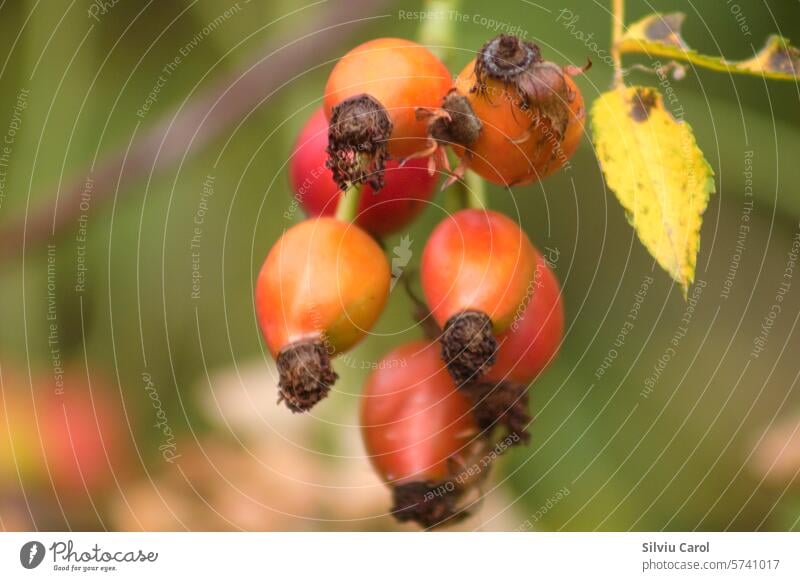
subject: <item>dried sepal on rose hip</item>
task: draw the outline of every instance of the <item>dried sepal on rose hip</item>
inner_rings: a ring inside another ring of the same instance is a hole
[[[419,155],[428,145],[427,122],[416,117],[417,108],[437,108],[452,85],[452,77],[442,62],[430,51],[418,43],[398,38],[382,38],[366,42],[351,50],[338,61],[328,79],[325,90],[324,107],[330,123],[329,138],[329,166],[339,187],[344,190],[353,184],[367,183],[377,190],[382,187],[385,162],[390,157],[403,159]]]
[[[416,341],[402,345],[386,355],[368,378],[362,398],[361,411],[362,437],[374,468],[392,490],[394,517],[401,522],[415,522],[427,528],[454,523],[468,515],[465,502],[487,476],[488,468],[476,462],[487,445],[476,424],[469,398],[459,391],[440,360],[436,345],[428,341]]]
[[[529,386],[556,356],[562,341],[564,332],[564,311],[559,284],[546,259],[536,250],[536,267],[526,300],[518,309],[510,328],[497,336],[498,346],[494,363],[491,368],[481,380],[466,384],[462,388],[471,398],[476,419],[480,429],[488,432],[496,428],[504,428],[508,436],[518,436],[513,443],[526,445],[529,440],[528,428],[531,422],[529,411]]]
[[[255,291],[255,299],[258,321],[270,351],[278,365],[280,397],[293,412],[307,411],[327,395],[337,376],[331,366],[330,358],[351,348],[368,332],[380,315],[388,297],[391,275],[389,265],[383,252],[371,236],[355,225],[332,218],[323,217],[305,221],[287,230],[269,252],[259,274]]]
[[[376,237],[380,237],[401,230],[416,218],[434,194],[436,185],[436,176],[429,175],[426,159],[413,159],[401,166],[395,159],[387,161],[385,171],[385,184],[378,195],[369,185],[365,185],[361,193],[355,223]],[[342,192],[334,180],[331,170],[326,167],[329,125],[323,110],[319,108],[311,116],[302,128],[294,146],[289,164],[290,183],[296,198],[308,216],[334,216]]]
[[[345,100],[332,109],[328,137],[329,144],[327,150],[329,158],[327,165],[332,171],[334,178],[341,189],[346,190],[350,185],[365,183],[377,191],[385,185],[383,171],[389,156],[388,143],[393,131],[393,125],[380,102],[370,95],[362,94]]]
[[[500,35],[486,43],[457,77],[454,89],[448,94],[439,110],[427,110],[430,136],[440,144],[451,144],[461,163],[454,173],[453,179],[461,177],[468,166],[488,181],[507,186],[522,185],[545,177],[563,166],[577,149],[583,130],[585,110],[581,94],[571,77],[585,70],[570,66],[562,67],[543,59],[537,45],[514,36]]]
[[[498,347],[496,336],[510,326],[518,309],[524,302],[534,275],[536,252],[528,237],[513,220],[497,212],[477,209],[465,209],[451,215],[436,226],[423,251],[421,271],[422,288],[430,311],[443,332],[439,339],[442,357],[457,384],[478,381],[494,364]]]
[[[525,384],[508,380],[497,381],[482,379],[477,381],[466,383],[461,386],[461,391],[467,395],[471,401],[474,417],[479,429],[489,437],[496,430],[504,430],[501,438],[510,441],[509,445],[528,444],[530,437],[528,429],[532,421],[529,409],[529,387]]]

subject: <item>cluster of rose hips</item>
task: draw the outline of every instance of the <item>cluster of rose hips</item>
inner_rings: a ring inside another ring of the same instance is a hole
[[[283,233],[263,263],[255,291],[258,321],[279,370],[280,399],[294,412],[305,412],[326,396],[337,377],[329,360],[353,347],[370,330],[384,308],[390,290],[391,268],[378,240],[410,223],[433,196],[437,172],[448,174],[443,188],[457,182],[468,169],[496,185],[515,186],[538,180],[562,167],[580,142],[585,114],[582,97],[571,77],[581,70],[544,61],[536,44],[502,34],[486,43],[455,80],[435,54],[413,41],[391,38],[376,39],[356,47],[338,61],[328,79],[322,108],[313,114],[298,138],[290,168],[292,186],[309,218]],[[435,227],[424,248],[420,274],[428,339],[402,345],[387,355],[366,382],[361,416],[364,441],[376,469],[394,491],[394,517],[431,527],[458,518],[487,471],[471,467],[504,437],[511,443],[528,441],[528,385],[555,355],[563,335],[564,316],[559,285],[549,266],[514,220],[484,208],[466,208],[451,214]],[[336,210],[358,201],[357,216]],[[460,160],[451,172],[446,146]]]

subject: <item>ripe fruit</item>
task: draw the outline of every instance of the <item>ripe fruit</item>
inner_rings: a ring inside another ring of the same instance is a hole
[[[376,190],[381,188],[384,163],[388,156],[399,158],[411,157],[427,147],[427,121],[417,118],[416,110],[439,107],[444,97],[452,86],[452,77],[443,63],[425,47],[409,40],[394,38],[380,38],[361,44],[342,57],[332,71],[325,88],[324,107],[330,123],[329,165],[341,189],[346,189],[350,183],[369,182]]]
[[[365,335],[379,317],[387,300],[391,277],[389,265],[381,249],[371,237],[357,226],[334,219],[324,217],[305,221],[287,230],[271,250],[261,269],[255,291],[255,300],[259,324],[271,353],[276,359],[280,375],[279,384],[281,398],[293,412],[306,411],[326,395],[337,377],[330,365],[330,357],[349,349]]]
[[[526,302],[520,305],[513,321],[507,330],[496,337],[498,345],[495,362],[481,380],[462,386],[463,391],[469,395],[473,401],[476,420],[480,429],[487,431],[494,427],[504,427],[510,436],[519,436],[515,443],[527,443],[529,439],[528,428],[530,424],[528,386],[555,356],[562,340],[564,325],[564,313],[558,281],[544,258],[536,251],[536,267]]]
[[[460,175],[468,167],[491,182],[507,186],[522,185],[545,177],[563,166],[577,149],[583,130],[585,111],[582,95],[570,76],[582,71],[573,67],[560,67],[542,58],[538,46],[513,36],[500,35],[484,45],[476,58],[464,68],[455,81],[455,87],[444,101],[445,116],[435,114],[431,120],[431,136],[443,143],[450,143],[462,162],[458,171]]]
[[[425,204],[433,196],[437,177],[429,173],[426,159],[411,159],[401,167],[397,161],[389,160],[386,164],[384,187],[377,193],[368,184],[362,189],[356,223],[372,234],[378,236],[392,233],[401,229],[411,222],[424,208]],[[292,189],[309,216],[333,216],[342,193],[334,180],[330,169],[326,168],[328,137],[328,122],[321,107],[311,116],[298,137],[292,156],[289,169]]]
[[[472,415],[469,400],[459,391],[446,371],[433,344],[425,341],[416,341],[399,347],[387,354],[367,380],[362,400],[361,421],[364,442],[374,467],[385,481],[392,487],[395,505],[393,511],[398,521],[413,520],[429,528],[453,517],[459,512],[457,502],[466,482],[466,478],[453,479],[471,457],[473,445],[477,442],[479,433]]]
[[[455,213],[438,224],[431,235],[423,252],[421,269],[422,287],[428,305],[435,320],[443,330],[441,338],[442,356],[451,374],[458,384],[479,379],[494,363],[497,346],[495,335],[507,329],[525,298],[534,275],[536,251],[525,234],[514,221],[499,213],[487,210],[467,209]]]
[[[497,351],[495,363],[485,377],[488,381],[513,381],[526,385],[535,379],[538,375],[557,354],[564,333],[564,312],[560,289],[557,279],[544,258],[537,251],[536,258],[536,265],[530,298],[524,308],[508,329],[497,337],[499,347]]]

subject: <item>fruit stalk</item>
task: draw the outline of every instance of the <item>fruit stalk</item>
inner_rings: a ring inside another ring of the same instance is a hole
[[[463,209],[486,209],[489,207],[485,189],[485,183],[481,177],[471,171],[467,171],[463,180],[458,181],[445,190],[446,194],[445,202],[447,211],[452,214]]]
[[[625,5],[624,0],[612,0],[612,35],[611,54],[614,65],[614,87],[620,87],[624,85],[623,77],[622,60],[619,45],[622,39],[624,31]]]
[[[339,220],[345,222],[352,222],[357,218],[361,193],[363,184],[357,183],[350,186],[342,195],[338,202],[335,217]]]
[[[484,209],[488,208],[488,204],[486,194],[484,180],[474,172],[468,170],[465,175],[465,190],[467,195],[465,207],[475,209]]]
[[[453,18],[447,17],[441,20],[436,18],[427,18],[422,20],[419,26],[418,37],[420,43],[448,64],[452,64],[449,57],[453,55],[451,49],[454,44]],[[424,9],[429,13],[451,13],[457,10],[461,4],[460,0],[426,0]]]

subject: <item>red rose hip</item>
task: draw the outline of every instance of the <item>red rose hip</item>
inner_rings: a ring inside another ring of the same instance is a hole
[[[513,220],[499,213],[487,210],[467,209],[455,213],[441,222],[433,231],[423,251],[421,271],[422,285],[427,304],[435,320],[443,330],[440,340],[443,358],[457,384],[478,380],[494,363],[497,346],[496,335],[509,327],[518,308],[524,301],[534,274],[536,252],[526,235]]]
[[[375,236],[387,235],[402,229],[415,219],[435,193],[437,177],[429,172],[427,159],[410,159],[401,167],[398,161],[390,160],[386,162],[384,187],[377,192],[369,185],[365,185],[361,193],[356,223]],[[334,180],[331,170],[326,167],[328,138],[328,122],[321,107],[309,119],[298,136],[289,166],[290,179],[293,192],[309,216],[333,216],[342,193]]]
[[[510,380],[527,385],[535,379],[541,372],[556,356],[564,335],[564,310],[559,283],[545,259],[537,251],[536,256],[536,266],[530,296],[524,307],[508,329],[497,337],[499,347],[496,354],[496,361],[485,377],[494,381]]]
[[[438,355],[436,345],[426,341],[415,341],[399,347],[387,354],[367,380],[362,400],[361,421],[363,438],[373,466],[393,490],[395,505],[393,512],[398,521],[412,520],[428,528],[456,516],[462,484],[457,485],[451,480],[470,455],[479,435],[467,397],[457,390]]]

